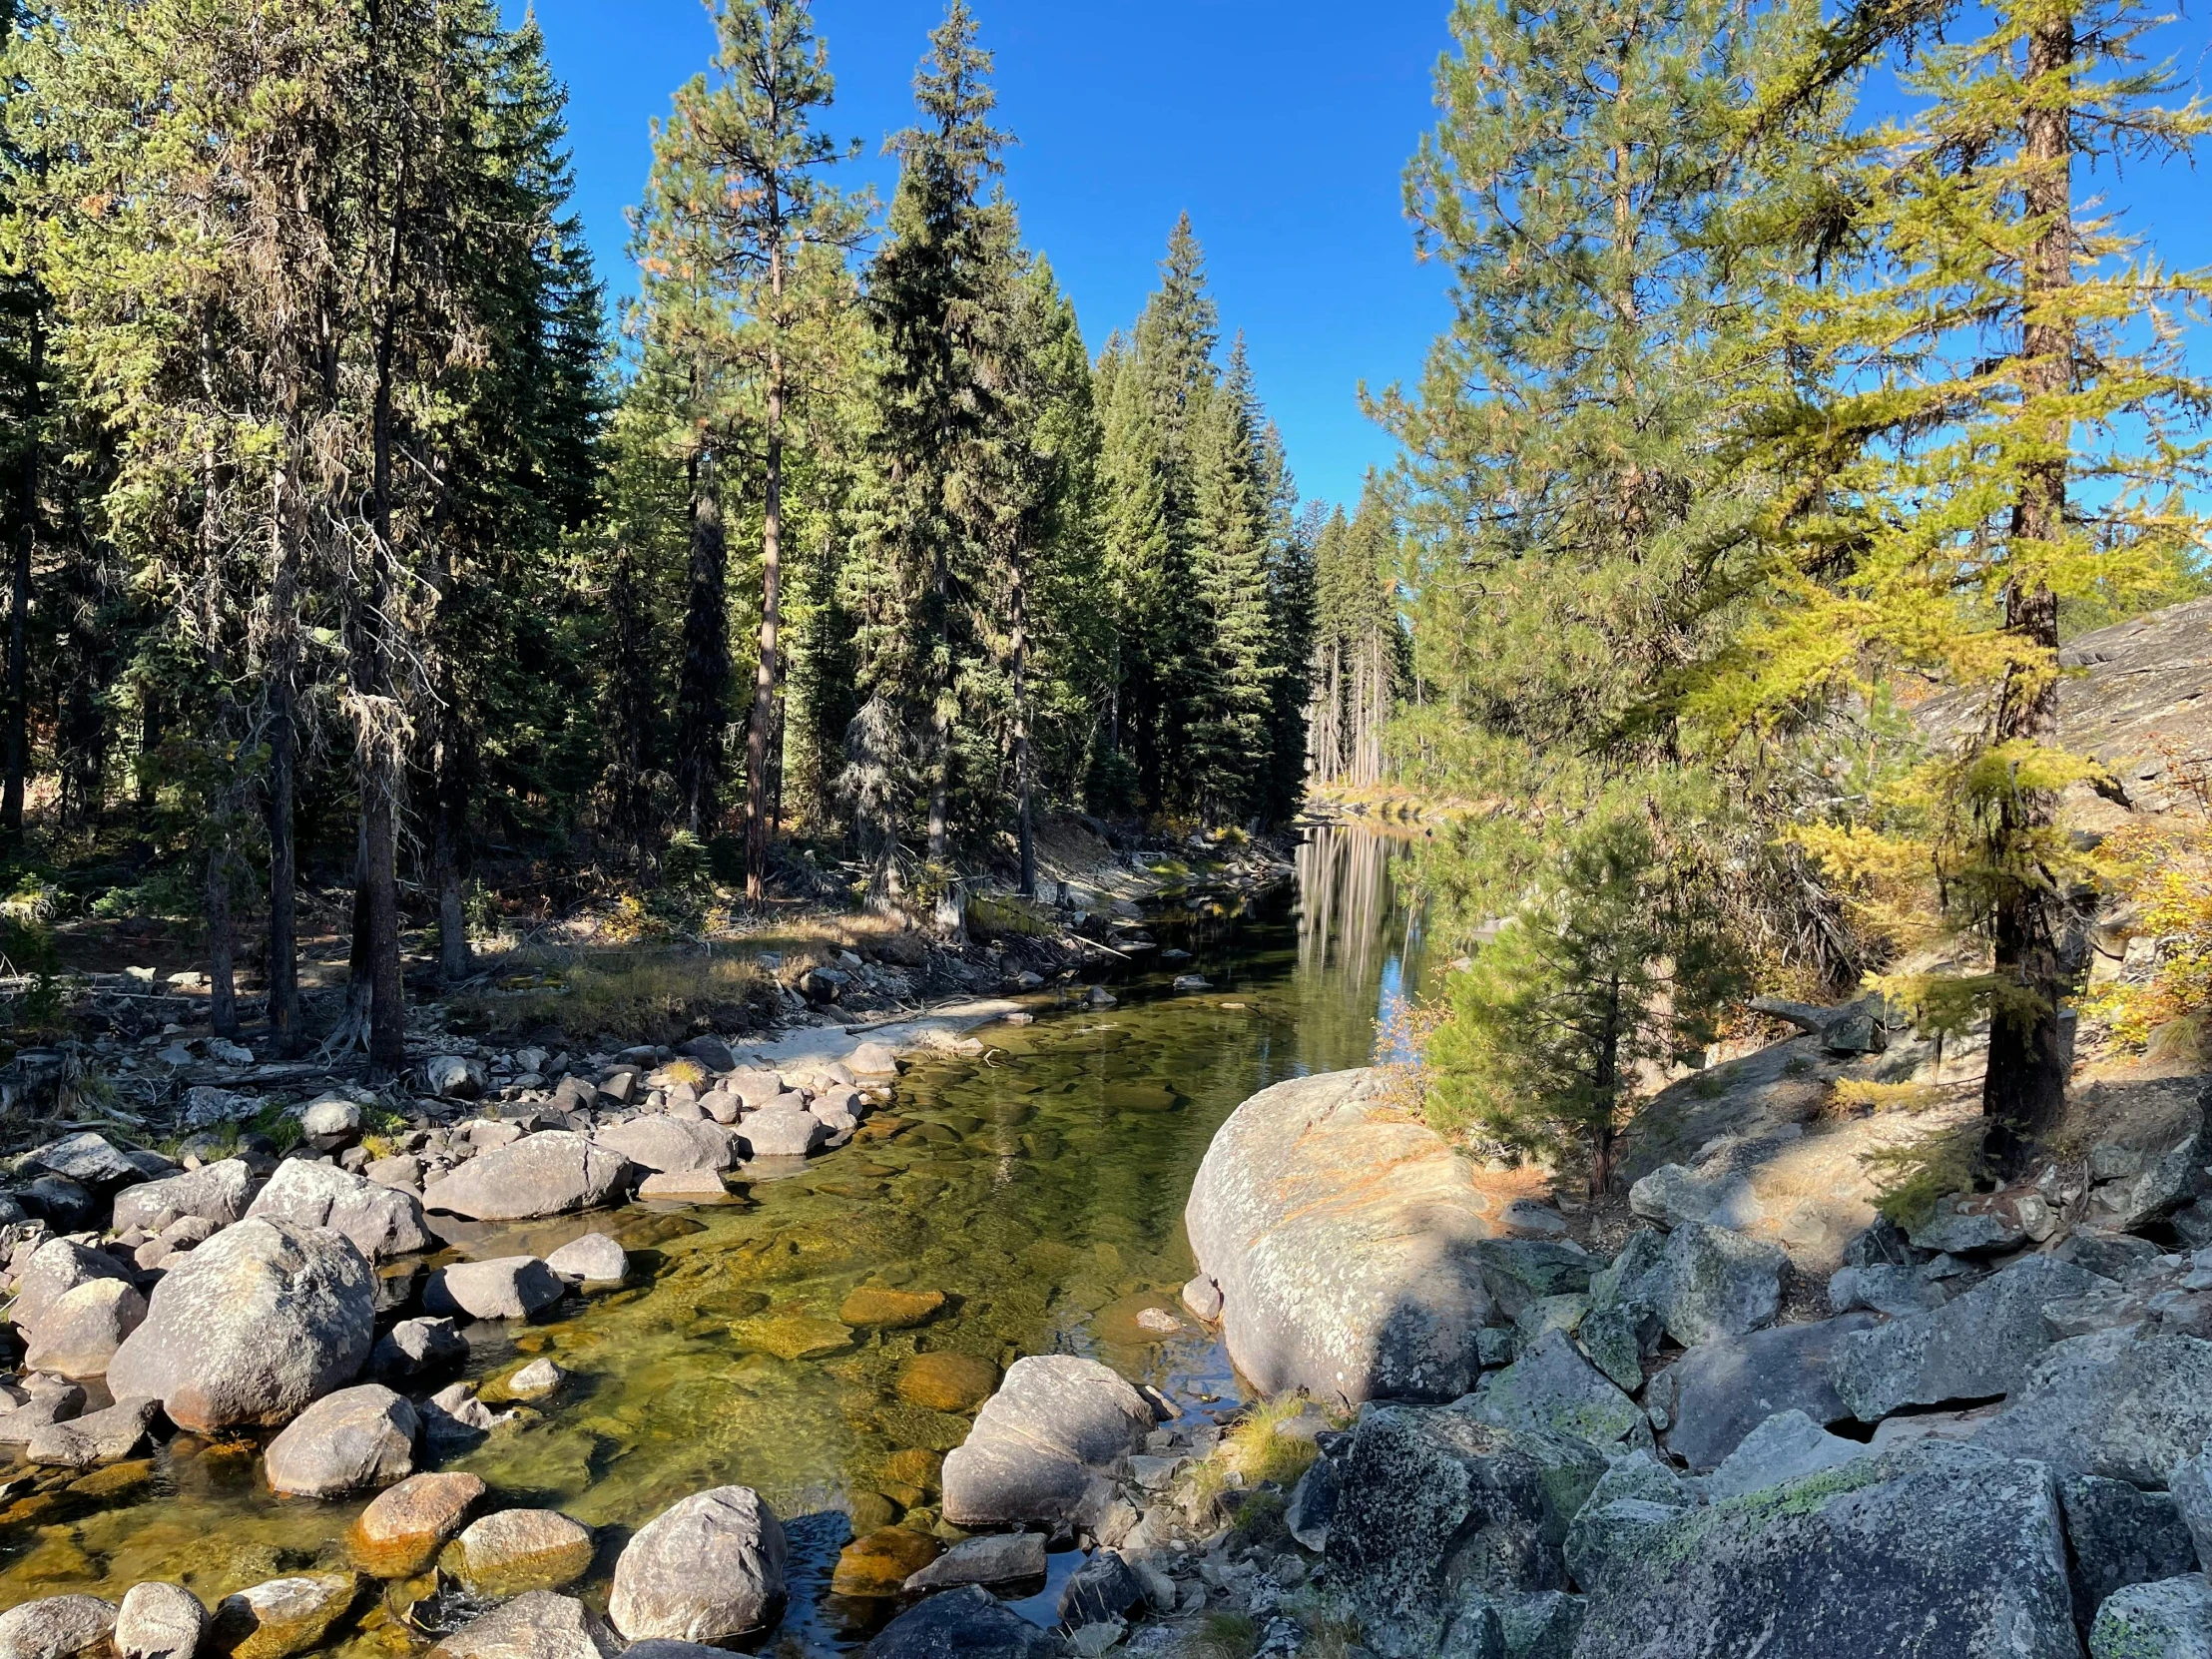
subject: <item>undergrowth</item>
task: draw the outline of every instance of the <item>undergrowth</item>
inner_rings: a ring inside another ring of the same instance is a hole
[[[1902,1226],[1913,1227],[1929,1221],[1942,1196],[1969,1190],[1978,1174],[1985,1127],[1978,1118],[1929,1132],[1903,1145],[1876,1149],[1862,1154],[1861,1161],[1877,1187],[1876,1209]]]
[[[481,993],[457,999],[453,1011],[469,1027],[528,1029],[545,1024],[557,1025],[581,1041],[607,1033],[631,1042],[674,1043],[705,1026],[727,1030],[756,1028],[766,1023],[779,1006],[776,978],[755,959],[657,949],[599,953],[545,969],[550,983],[516,992]]]

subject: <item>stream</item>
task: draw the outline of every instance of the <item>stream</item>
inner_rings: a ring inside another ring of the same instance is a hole
[[[1158,915],[1152,935],[1195,958],[1114,982],[1118,1007],[1039,1006],[1034,1024],[981,1027],[981,1057],[923,1057],[903,1075],[892,1104],[846,1148],[813,1159],[799,1175],[745,1186],[746,1202],[706,1210],[648,1206],[486,1231],[469,1255],[543,1254],[584,1232],[609,1231],[632,1252],[630,1284],[609,1294],[566,1298],[536,1325],[472,1327],[468,1377],[499,1407],[501,1380],[527,1360],[547,1355],[571,1375],[559,1392],[438,1466],[481,1474],[503,1506],[555,1507],[596,1530],[599,1555],[576,1593],[601,1609],[612,1564],[631,1531],[678,1498],[721,1483],[754,1485],[785,1521],[792,1543],[789,1610],[762,1650],[809,1655],[850,1651],[896,1609],[828,1593],[836,1553],[851,1536],[933,1504],[936,1461],[964,1438],[974,1406],[958,1393],[1024,1354],[1077,1352],[1160,1388],[1186,1410],[1225,1410],[1245,1396],[1220,1345],[1180,1307],[1177,1291],[1194,1270],[1180,1220],[1195,1172],[1219,1123],[1248,1095],[1283,1078],[1366,1063],[1388,1000],[1420,991],[1420,927],[1391,880],[1404,843],[1361,829],[1323,828],[1298,848],[1296,884],[1243,906],[1210,905]],[[99,1469],[59,1490],[0,1487],[0,1607],[66,1591],[119,1597],[143,1578],[181,1581],[208,1602],[275,1575],[348,1566],[343,1534],[365,1500],[317,1502],[271,1496],[253,1442],[176,1435],[148,1459]],[[389,1590],[341,1644],[350,1653],[403,1653],[467,1610],[439,1597],[404,1617],[419,1582]],[[844,1298],[862,1284],[944,1293],[945,1311],[917,1329],[868,1333],[838,1323]],[[1169,979],[1195,970],[1215,988],[1177,994]]]

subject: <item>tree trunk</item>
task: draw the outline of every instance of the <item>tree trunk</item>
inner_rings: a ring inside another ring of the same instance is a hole
[[[781,343],[772,335],[769,347],[763,547],[763,604],[755,691],[748,737],[747,853],[747,898],[756,905],[763,900],[773,832],[768,804],[778,662],[781,584],[783,425],[786,391]],[[772,175],[768,183],[769,263],[773,330],[783,326],[784,257],[780,186]]]
[[[468,978],[473,971],[463,898],[462,850],[467,809],[467,766],[449,732],[437,748],[432,843],[432,873],[437,899],[440,978],[448,987]]]
[[[2050,792],[2014,789],[2000,803],[1989,855],[2000,871],[1992,921],[1993,964],[2002,990],[1992,1009],[1983,1105],[1992,1162],[2004,1178],[2026,1174],[2038,1146],[2063,1114],[2067,1065],[2060,1015],[2069,980],[2062,943],[2062,903],[2042,871],[2021,867],[2033,840],[2054,823],[2056,801]],[[2070,281],[2073,245],[2070,108],[2037,101],[2025,111],[2025,152],[2032,171],[2023,192],[2025,212],[2044,226],[2024,265],[2021,386],[2031,399],[2061,399],[2072,389],[2075,328],[2069,316],[2050,314]],[[2058,610],[2056,597],[2045,585],[2015,583],[2006,594],[2006,624],[2030,660],[2009,674],[1992,723],[1993,742],[2042,746],[2054,738],[2058,708]],[[2015,543],[2055,543],[2066,535],[2069,423],[2063,413],[2051,415],[2046,437],[2051,457],[2023,465],[2012,529]],[[2027,68],[2030,85],[2045,86],[2077,57],[2073,14],[2039,16],[2027,35]]]
[[[703,838],[713,831],[722,764],[722,740],[729,673],[726,606],[726,547],[715,456],[703,445],[694,451],[688,464],[690,495],[689,587],[683,633],[684,650],[678,698],[677,775],[686,828]]]
[[[1013,707],[1013,744],[1017,801],[1018,894],[1032,900],[1036,895],[1033,826],[1033,789],[1027,677],[1026,588],[1026,559],[1018,550],[1012,564],[1010,600],[1011,648],[1011,683]]]
[[[368,1076],[376,1083],[395,1077],[404,1061],[404,1015],[396,879],[396,821],[401,747],[391,645],[382,632],[392,625],[392,465],[394,440],[393,389],[396,318],[396,228],[393,263],[377,346],[372,431],[373,542],[370,593],[356,648],[370,708],[389,710],[380,721],[371,713],[371,729],[358,747],[365,943],[356,933],[355,956],[366,955],[369,982]]]
[[[235,972],[235,938],[230,889],[230,854],[227,842],[219,839],[209,850],[206,891],[207,899],[210,996],[209,1013],[211,1030],[216,1037],[235,1040],[239,1033]]]
[[[43,328],[34,314],[29,343],[22,453],[16,482],[19,520],[13,548],[8,634],[6,764],[4,787],[0,787],[0,837],[11,843],[21,837],[28,767],[28,619],[40,489],[39,403],[43,365]]]
[[[271,848],[268,953],[268,1017],[277,1058],[292,1058],[300,1047],[298,982],[296,960],[295,854],[294,837],[295,745],[292,702],[287,672],[272,686],[271,755],[267,803]]]
[[[137,773],[136,808],[142,830],[146,830],[157,803],[155,759],[163,741],[164,719],[160,692],[156,686],[148,684],[141,687],[141,724],[139,762]]]

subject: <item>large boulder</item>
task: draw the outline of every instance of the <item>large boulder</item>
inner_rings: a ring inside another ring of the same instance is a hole
[[[2097,1611],[2089,1640],[2090,1659],[2212,1659],[2212,1585],[2203,1573],[2188,1573],[2163,1580],[2131,1586],[2113,1594]]]
[[[284,1427],[268,1446],[264,1459],[270,1487],[278,1494],[324,1498],[388,1485],[412,1472],[413,1447],[421,1426],[416,1410],[406,1399],[380,1384],[371,1383],[340,1389],[316,1401]]]
[[[2188,1573],[2196,1565],[2197,1549],[2173,1493],[2143,1490],[2127,1481],[2092,1475],[2070,1475],[2057,1482],[2067,1545],[2076,1624],[2086,1630],[2098,1606],[2119,1589]]]
[[[248,1215],[283,1220],[307,1227],[327,1227],[347,1236],[369,1261],[426,1250],[436,1243],[426,1227],[421,1205],[412,1195],[331,1166],[299,1158],[284,1161],[253,1201]]]
[[[76,1380],[105,1375],[119,1347],[145,1319],[148,1304],[139,1289],[118,1279],[92,1279],[61,1295],[45,1307],[26,1347],[25,1368]]]
[[[659,1514],[632,1537],[617,1561],[608,1606],[613,1625],[630,1641],[665,1638],[708,1644],[722,1642],[760,1628],[782,1590],[789,1545],[777,1516],[755,1490],[734,1484],[691,1495]]]
[[[207,1630],[208,1612],[198,1595],[178,1584],[153,1580],[136,1583],[123,1597],[116,1616],[113,1638],[117,1659],[194,1659]]]
[[[559,1301],[563,1286],[544,1260],[520,1256],[451,1265],[433,1272],[424,1288],[424,1308],[435,1317],[463,1315],[473,1319],[506,1321],[528,1319]]]
[[[1239,1370],[1265,1394],[1303,1387],[1326,1399],[1454,1398],[1472,1386],[1478,1368],[1475,1338],[1489,1312],[1490,1298],[1476,1246],[1494,1232],[1466,1162],[1438,1134],[1380,1107],[1375,1072],[1355,1071],[1288,1080],[1245,1100],[1216,1133],[1196,1177],[1185,1218],[1201,1274],[1220,1288],[1225,1342]]]
[[[108,1644],[118,1611],[110,1602],[87,1595],[61,1595],[25,1601],[0,1613],[0,1659],[69,1659],[104,1648]]]
[[[1543,1431],[1494,1428],[1459,1409],[1390,1405],[1368,1410],[1334,1460],[1336,1493],[1325,1553],[1333,1584],[1352,1601],[1366,1628],[1368,1645],[1388,1659],[1434,1655],[1458,1597],[1468,1590],[1507,1594],[1565,1588],[1567,1578],[1562,1546],[1570,1520],[1591,1494],[1605,1468],[1603,1457],[1587,1443]]]
[[[1474,1395],[1460,1404],[1469,1414],[1496,1427],[1541,1429],[1578,1438],[1598,1447],[1617,1448],[1622,1442],[1649,1441],[1649,1428],[1643,1411],[1579,1353],[1564,1331],[1553,1329],[1536,1340],[1510,1366],[1482,1378]]]
[[[1704,1495],[1713,1501],[1760,1491],[1846,1464],[1869,1453],[1866,1444],[1830,1433],[1801,1410],[1791,1409],[1775,1414],[1753,1429],[1701,1483]]]
[[[26,1336],[35,1336],[42,1314],[64,1295],[98,1279],[125,1281],[130,1277],[120,1262],[105,1252],[70,1239],[52,1239],[38,1247],[18,1277],[15,1297],[7,1315]]]
[[[82,1131],[33,1149],[19,1160],[17,1170],[26,1177],[53,1176],[68,1180],[94,1193],[105,1194],[148,1179],[148,1171],[96,1132]]]
[[[641,1169],[656,1172],[726,1171],[739,1160],[731,1132],[707,1121],[687,1120],[661,1115],[648,1115],[600,1129],[593,1138]]]
[[[1780,1411],[1798,1410],[1823,1425],[1852,1415],[1829,1379],[1836,1341],[1874,1325],[1871,1314],[1857,1313],[1813,1324],[1779,1327],[1692,1347],[1650,1384],[1662,1397],[1671,1423],[1667,1448],[1697,1471],[1717,1467],[1753,1428]]]
[[[1734,1659],[1757,1653],[1823,1659],[2079,1659],[2051,1474],[2041,1465],[1939,1440],[1927,1440],[1759,1493],[1673,1514],[1613,1555],[1591,1593],[1575,1659]]]
[[[2002,1410],[1977,1437],[1977,1443],[2006,1455],[2037,1458],[2062,1473],[2103,1475],[2143,1486],[2163,1485],[2175,1463],[2201,1446],[2212,1432],[2212,1343],[2188,1337],[2137,1338],[2130,1330],[2113,1330],[2057,1343],[2036,1359]]]
[[[602,1207],[618,1197],[630,1167],[620,1154],[572,1131],[547,1131],[481,1153],[425,1190],[424,1208],[482,1221],[533,1219]]]
[[[623,1646],[580,1601],[542,1589],[524,1594],[476,1617],[448,1635],[430,1650],[429,1659],[613,1659]]]
[[[1096,1362],[1064,1355],[1022,1357],[1008,1370],[999,1390],[983,1405],[964,1443],[947,1455],[941,1473],[944,1518],[963,1528],[1024,1524],[1095,1524],[1115,1497],[1115,1484],[1157,1419],[1150,1403],[1114,1372]]]
[[[1647,1230],[1633,1234],[1615,1261],[1592,1279],[1591,1296],[1598,1306],[1643,1305],[1656,1311],[1668,1335],[1685,1347],[1741,1335],[1770,1324],[1779,1312],[1782,1276],[1789,1261],[1781,1248],[1705,1222],[1688,1222],[1663,1237]]]
[[[225,1228],[244,1218],[254,1195],[255,1177],[247,1161],[233,1157],[195,1170],[127,1188],[115,1197],[114,1225],[118,1232],[139,1228],[158,1233],[180,1217],[195,1216]]]
[[[570,1517],[549,1509],[517,1508],[493,1511],[469,1523],[441,1557],[441,1563],[470,1593],[482,1597],[508,1597],[536,1590],[558,1589],[576,1581],[588,1571],[595,1550],[591,1531]]]
[[[31,1463],[53,1467],[84,1468],[129,1458],[143,1446],[153,1422],[160,1415],[160,1402],[149,1396],[126,1395],[109,1406],[33,1430],[26,1442],[24,1456]]]
[[[863,1651],[863,1659],[1059,1659],[1069,1651],[1061,1638],[1021,1617],[981,1587],[971,1585],[933,1595],[896,1617],[871,1639]]]
[[[1592,1274],[1604,1266],[1603,1260],[1592,1257],[1572,1241],[1517,1238],[1482,1239],[1473,1248],[1483,1281],[1499,1314],[1516,1321],[1531,1304],[1546,1298],[1587,1292]]]
[[[234,1426],[281,1424],[359,1372],[373,1342],[374,1296],[370,1266],[350,1240],[329,1231],[254,1217],[226,1230],[193,1251],[156,1286],[145,1322],[122,1344],[108,1370],[108,1385],[114,1394],[155,1396],[178,1425],[201,1432]]]
[[[1874,1422],[1905,1405],[1987,1398],[2010,1393],[2022,1384],[2031,1366],[2050,1342],[2041,1313],[2044,1303],[2113,1288],[2111,1282],[2072,1265],[2041,1255],[2026,1257],[1945,1305],[1842,1338],[1836,1343],[1831,1375],[1839,1396],[1861,1421]]]
[[[740,1137],[752,1158],[803,1158],[829,1141],[832,1132],[819,1117],[801,1108],[771,1105],[763,1109],[747,1114],[739,1126]]]

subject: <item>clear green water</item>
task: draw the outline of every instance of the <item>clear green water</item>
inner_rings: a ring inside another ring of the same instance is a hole
[[[885,1120],[791,1178],[752,1185],[746,1207],[606,1214],[489,1233],[469,1253],[543,1252],[584,1231],[612,1231],[633,1250],[633,1283],[527,1327],[473,1329],[472,1377],[496,1385],[524,1358],[550,1354],[573,1378],[537,1414],[441,1465],[480,1473],[504,1502],[556,1507],[599,1530],[600,1554],[580,1593],[596,1602],[627,1532],[684,1494],[726,1482],[759,1487],[793,1531],[792,1604],[772,1649],[820,1654],[853,1646],[888,1609],[828,1595],[827,1578],[842,1541],[918,1500],[913,1453],[958,1445],[970,1418],[902,1400],[896,1382],[915,1355],[944,1350],[1003,1366],[1023,1354],[1087,1353],[1199,1409],[1241,1397],[1220,1347],[1178,1308],[1177,1291],[1194,1269],[1180,1223],[1192,1178],[1216,1126],[1248,1094],[1286,1076],[1365,1063],[1384,999],[1416,989],[1418,934],[1390,890],[1391,844],[1358,830],[1331,830],[1302,849],[1299,886],[1240,913],[1203,906],[1154,928],[1156,938],[1193,950],[1196,960],[1117,983],[1117,1008],[1041,1007],[1034,1025],[984,1027],[981,1058],[931,1060],[907,1072]],[[248,1444],[208,1446],[180,1435],[147,1463],[98,1478],[137,1484],[105,1494],[19,1488],[0,1497],[0,1605],[73,1590],[116,1596],[141,1578],[178,1579],[210,1601],[277,1573],[345,1566],[343,1534],[361,1505],[275,1499]],[[946,1309],[916,1330],[843,1336],[835,1315],[848,1292],[865,1283],[944,1293]],[[421,1638],[379,1609],[346,1642],[354,1651],[401,1651]],[[1197,970],[1216,985],[1207,993],[1172,993],[1170,973]],[[1173,1336],[1139,1323],[1146,1309],[1177,1317]],[[404,1607],[421,1584],[387,1593],[386,1608]]]

